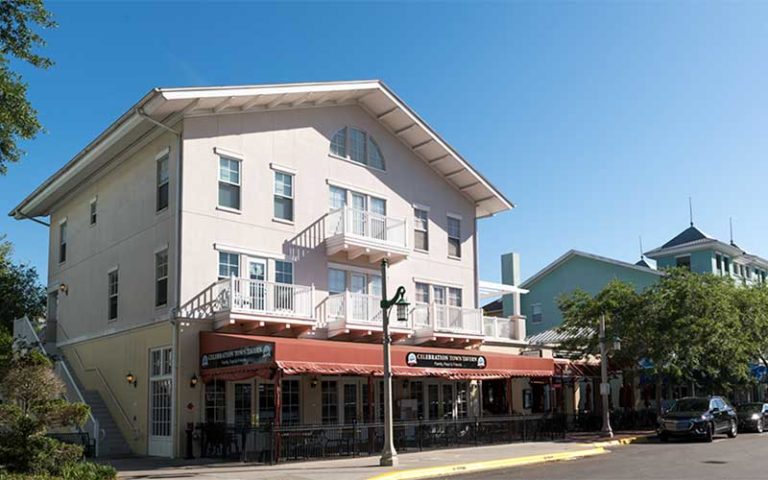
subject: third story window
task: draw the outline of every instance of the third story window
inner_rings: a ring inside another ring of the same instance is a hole
[[[292,221],[294,220],[293,197],[293,175],[284,172],[276,171],[274,181],[274,217],[278,219]]]
[[[414,245],[417,250],[429,251],[428,232],[428,211],[426,210],[415,208],[414,211]]]
[[[542,308],[541,304],[533,304],[531,307],[531,322],[534,323],[541,323],[543,319]]]
[[[385,169],[384,159],[378,146],[374,139],[367,133],[361,130],[351,127],[343,127],[332,137],[330,150],[332,154],[381,170]]]
[[[454,257],[461,257],[461,220],[457,218],[448,216],[448,221],[448,255]]]
[[[118,270],[114,270],[108,273],[108,320],[116,320],[118,316],[118,301],[119,283]]]
[[[155,254],[156,285],[155,300],[155,306],[162,306],[167,304],[168,294],[168,251],[165,249]]]
[[[67,257],[67,224],[66,220],[59,224],[59,262],[65,262]]]
[[[95,225],[97,222],[97,199],[93,198],[90,203],[89,206],[89,221],[90,225]]]
[[[160,211],[168,207],[169,197],[169,176],[168,163],[169,157],[167,153],[157,160],[157,176],[156,211]]]
[[[239,210],[241,205],[240,196],[241,182],[240,161],[223,156],[219,158],[218,205],[222,207]]]

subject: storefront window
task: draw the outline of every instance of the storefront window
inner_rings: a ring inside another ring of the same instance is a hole
[[[423,383],[420,381],[410,382],[410,399],[415,400],[416,406],[416,411],[417,419],[423,419],[424,413],[424,400]]]
[[[322,424],[334,424],[338,423],[338,398],[337,381],[322,381],[321,384],[322,408]]]
[[[367,422],[371,421],[371,412],[369,408],[369,388],[368,383],[361,385],[361,401],[363,412],[361,417],[362,417],[363,422]]]
[[[443,412],[443,418],[448,419],[453,418],[453,386],[450,384],[442,384]]]
[[[343,395],[344,423],[349,424],[357,420],[357,384],[343,384]]]
[[[221,381],[213,381],[205,385],[205,419],[207,423],[221,423],[225,422],[225,383]]]
[[[300,384],[298,380],[282,380],[282,403],[281,422],[285,425],[296,425],[300,423]]]
[[[466,418],[468,414],[468,382],[458,382],[456,386],[456,390],[457,418]]]
[[[433,420],[439,419],[441,415],[439,411],[440,407],[439,396],[439,389],[438,385],[434,384],[429,384],[427,393],[429,405],[428,406],[428,419]]]
[[[252,403],[252,385],[249,383],[236,383],[234,391],[234,421],[236,427],[251,427]]]
[[[258,417],[259,425],[266,425],[274,422],[275,412],[275,400],[274,385],[270,383],[260,383],[258,386]]]
[[[384,418],[384,382],[379,380],[378,385],[378,394],[377,417],[379,422],[383,422]]]

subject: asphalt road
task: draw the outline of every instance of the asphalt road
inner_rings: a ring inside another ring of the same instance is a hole
[[[732,440],[720,435],[711,443],[672,441],[663,444],[655,440],[626,446],[611,448],[611,453],[583,459],[484,472],[469,475],[451,476],[450,479],[476,480],[513,479],[579,480],[695,479],[768,479],[768,433],[759,435],[744,433]]]

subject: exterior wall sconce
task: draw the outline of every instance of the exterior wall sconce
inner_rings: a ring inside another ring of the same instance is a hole
[[[197,386],[198,382],[198,378],[196,374],[193,374],[191,378],[190,379],[190,383],[189,383],[191,388],[195,388]]]
[[[310,387],[314,390],[317,386],[319,382],[317,377],[313,377],[310,383]]]
[[[135,376],[130,372],[126,375],[126,381],[135,388],[137,387],[137,380]]]
[[[61,283],[58,288],[59,292],[63,294],[68,296],[68,285],[64,283]]]

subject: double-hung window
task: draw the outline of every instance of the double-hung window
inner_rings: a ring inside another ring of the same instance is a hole
[[[293,203],[294,199],[293,186],[294,175],[279,171],[274,171],[274,217],[281,220],[294,221],[294,212]]]
[[[118,269],[114,269],[108,273],[108,321],[116,320],[118,316],[118,304],[119,282]]]
[[[427,251],[429,250],[428,227],[428,211],[420,208],[414,208],[414,247],[418,250]]]
[[[218,275],[219,279],[234,277],[239,277],[239,254],[224,252],[219,252],[219,258]]]
[[[59,263],[65,262],[67,258],[67,223],[66,219],[59,224]]]
[[[163,249],[163,250],[155,254],[155,270],[156,274],[155,283],[155,306],[163,306],[167,304],[168,296],[168,249]]]
[[[169,170],[168,166],[169,160],[169,155],[166,153],[157,160],[156,171],[156,211],[161,211],[168,207],[169,199]]]
[[[293,263],[287,261],[275,260],[275,282],[285,284],[293,284]]]
[[[236,210],[240,210],[241,206],[241,161],[230,157],[220,156],[219,161],[218,190],[218,205],[221,207]]]
[[[452,216],[448,216],[447,219],[448,249],[448,255],[452,257],[461,258],[461,219]]]
[[[539,303],[531,305],[531,322],[534,324],[540,324],[543,320],[542,305]]]

